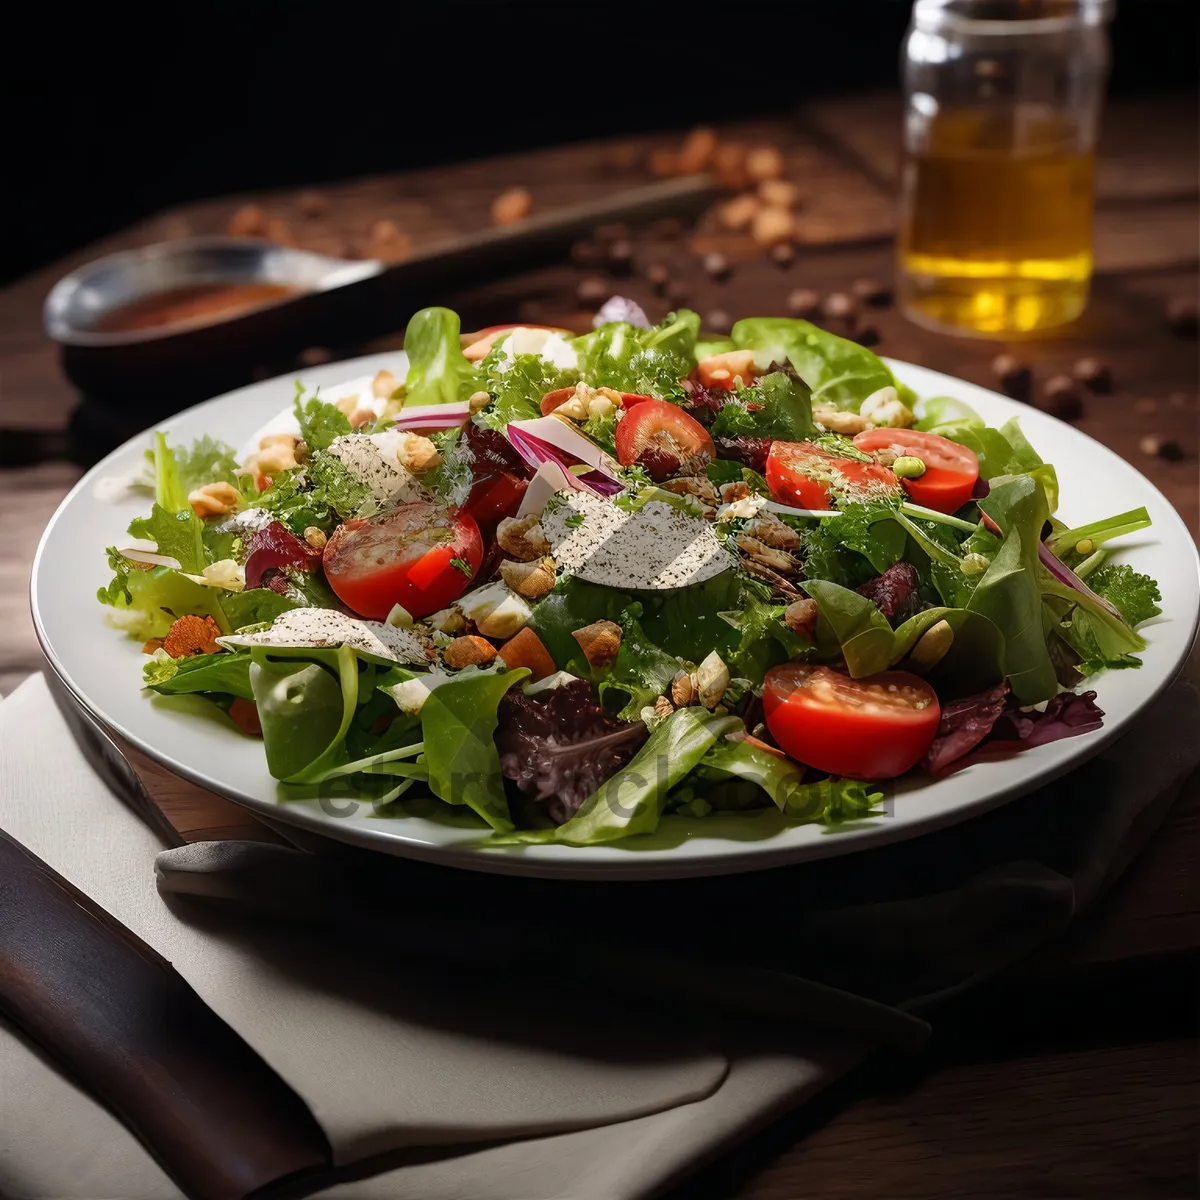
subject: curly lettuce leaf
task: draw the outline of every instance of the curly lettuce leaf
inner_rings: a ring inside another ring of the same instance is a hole
[[[533,353],[517,354],[510,360],[505,357],[502,341],[495,345],[480,365],[482,377],[481,387],[493,397],[492,402],[472,419],[482,427],[502,432],[510,422],[541,417],[540,400],[549,392],[576,384],[580,378],[579,371],[560,367]]]
[[[337,437],[347,435],[353,432],[349,419],[335,404],[323,401],[317,396],[306,398],[302,385],[297,383],[294,404],[294,412],[301,431],[301,438],[312,451],[325,450]]]
[[[1116,607],[1129,625],[1134,627],[1160,614],[1159,602],[1162,598],[1156,581],[1124,564],[1104,564],[1088,576],[1088,584],[1093,590]]]
[[[620,391],[648,395],[658,398],[679,401],[684,397],[680,381],[694,368],[694,351],[699,330],[699,316],[685,309],[671,314],[660,325],[644,330],[623,322],[608,323],[571,341],[578,355],[579,376],[593,386],[608,386]]]
[[[376,506],[368,486],[355,478],[338,458],[318,450],[301,469],[283,473],[273,479],[272,486],[255,500],[255,505],[268,511],[284,524],[294,535],[301,536],[306,528],[317,527],[327,534],[339,523],[351,517],[371,515]]]
[[[114,610],[109,616],[109,623],[142,640],[165,637],[176,617],[187,614],[212,615],[224,632],[230,632],[229,626],[214,589],[195,583],[179,571],[168,567],[142,569],[131,563],[114,547],[109,547],[107,559],[115,575],[108,585],[97,590],[97,599]]]

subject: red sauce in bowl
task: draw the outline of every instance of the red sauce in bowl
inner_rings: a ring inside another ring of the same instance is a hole
[[[212,323],[265,304],[300,293],[303,289],[284,284],[262,283],[213,283],[185,286],[148,294],[100,315],[92,327],[94,331],[111,333],[130,332],[176,325]]]

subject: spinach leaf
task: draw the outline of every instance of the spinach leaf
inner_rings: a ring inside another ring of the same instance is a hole
[[[248,651],[223,652],[198,655],[177,659],[151,659],[144,667],[145,687],[163,694],[181,694],[199,692],[223,693],[251,700],[255,697],[250,680],[251,655]]]
[[[750,680],[755,686],[761,683],[768,669],[783,662],[804,656],[813,649],[812,643],[794,632],[784,623],[783,616],[786,606],[767,603],[753,596],[744,605],[738,617],[741,634],[735,649],[728,655],[723,654],[732,675]]]
[[[267,588],[253,588],[237,592],[223,593],[219,600],[231,630],[237,631],[247,626],[273,622],[280,614],[298,606],[298,601]]]
[[[431,307],[419,311],[411,318],[406,329],[404,347],[409,359],[408,371],[403,388],[405,406],[455,403],[466,399],[481,386],[482,379],[479,369],[464,356],[460,341],[460,320],[456,313],[447,308]]]
[[[1003,540],[986,572],[982,575],[966,607],[989,618],[1005,636],[1005,673],[1014,696],[1020,704],[1034,704],[1052,697],[1059,688],[1043,630],[1039,554],[1041,529],[1049,514],[1042,484],[1027,475],[1004,476],[978,504],[1003,531]]]
[[[319,781],[329,769],[345,761],[345,738],[358,701],[358,662],[354,651],[348,647],[332,650],[299,647],[294,655],[271,658],[263,648],[251,649],[250,683],[262,726],[267,763],[272,776],[286,783],[309,783]],[[273,656],[283,648],[272,647]]]
[[[806,321],[783,318],[752,318],[739,321],[733,326],[732,337],[738,348],[754,350],[756,360],[762,363],[789,361],[812,391],[811,402],[814,407],[824,405],[857,412],[865,399],[880,388],[897,385],[893,375],[884,363],[869,350],[855,342],[835,336]]]
[[[818,604],[817,643],[821,653],[831,656],[840,651],[851,677],[860,678],[886,669],[890,662],[893,645],[893,631],[884,615],[872,601],[856,592],[826,580],[808,579],[799,584]]]
[[[957,697],[975,693],[1000,682],[1005,675],[1005,638],[996,624],[983,614],[962,608],[934,607],[916,614],[896,628],[889,666],[900,665],[924,634],[943,619],[953,631],[953,641],[948,651],[932,669],[923,672],[940,697]]]
[[[469,806],[496,831],[512,830],[498,751],[493,739],[498,720],[498,707],[505,693],[529,674],[526,668],[501,672],[470,667],[430,692],[420,710],[424,751],[422,761],[428,771],[428,784],[433,793],[448,804]]]

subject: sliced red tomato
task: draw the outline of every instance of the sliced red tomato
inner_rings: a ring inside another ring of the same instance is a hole
[[[641,394],[625,393],[621,392],[622,405],[626,410],[645,401],[654,399],[653,397]]]
[[[528,480],[508,471],[499,471],[477,479],[461,511],[473,517],[483,533],[491,533],[503,518],[515,515],[528,485]]]
[[[715,447],[711,437],[702,425],[678,406],[665,401],[647,398],[626,411],[616,426],[615,447],[618,460],[622,465],[642,464],[653,479],[662,480],[675,474],[688,463],[696,460],[709,461],[715,459]]]
[[[328,541],[322,557],[327,580],[340,599],[358,615],[382,621],[398,602],[414,617],[424,617],[448,605],[463,594],[483,560],[483,544],[479,528],[472,516],[422,501],[403,505],[385,516],[371,520],[351,520],[338,527]]]
[[[767,458],[765,474],[772,497],[779,503],[807,509],[830,509],[830,484],[836,479],[852,492],[860,489],[866,494],[873,490],[898,491],[898,479],[891,470],[874,463],[865,463],[828,453],[812,443],[774,441]]]
[[[900,455],[917,457],[925,463],[926,471],[921,477],[902,480],[903,486],[914,502],[940,512],[953,513],[971,498],[979,473],[979,464],[976,454],[968,448],[936,434],[909,429],[878,428],[858,434],[854,439],[855,446],[866,453],[887,449]]]
[[[793,759],[822,771],[867,780],[896,778],[917,764],[931,745],[940,721],[940,706],[934,690],[920,677],[903,671],[888,671],[856,680],[828,666],[790,662],[767,671],[763,695],[765,721],[772,736]]]
[[[540,410],[543,415],[549,415],[575,395],[575,386],[557,389],[545,394],[540,401]]]

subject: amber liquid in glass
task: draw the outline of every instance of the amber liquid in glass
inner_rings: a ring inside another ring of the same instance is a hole
[[[1085,307],[1092,267],[1093,152],[1080,152],[1078,132],[1066,118],[1033,107],[1019,106],[1009,110],[956,110],[938,114],[930,123],[920,151],[907,157],[899,245],[901,298],[911,316],[923,323],[997,336],[1030,333],[1074,320]]]

